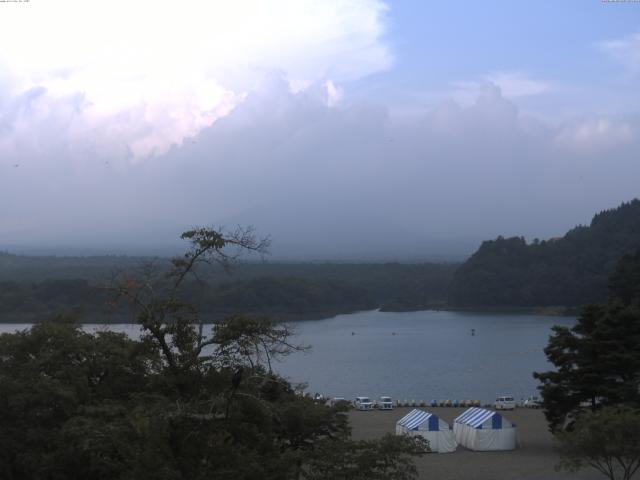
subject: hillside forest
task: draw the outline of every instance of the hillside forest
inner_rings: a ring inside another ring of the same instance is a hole
[[[589,225],[574,227],[562,237],[528,242],[522,237],[499,238],[483,242],[465,263],[356,263],[316,262],[300,263],[270,262],[268,258],[238,264],[229,272],[212,269],[185,283],[183,296],[202,313],[203,318],[213,321],[230,314],[243,313],[269,316],[275,320],[308,319],[377,308],[389,311],[405,311],[427,309],[546,309],[555,313],[573,313],[583,305],[606,298],[609,277],[620,258],[640,248],[640,200],[635,199],[616,208],[597,213]],[[111,279],[116,275],[129,274],[133,276],[146,269],[165,270],[170,268],[170,260],[163,258],[116,256],[82,257],[43,257],[0,253],[0,322],[30,322],[63,312],[97,323],[127,321],[127,307],[109,303],[107,292]]]

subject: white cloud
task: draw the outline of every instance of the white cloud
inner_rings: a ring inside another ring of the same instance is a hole
[[[23,121],[38,124],[48,115],[68,107],[59,105],[73,99],[75,111],[68,119],[70,127],[65,133],[70,142],[86,141],[88,135],[99,149],[114,149],[113,144],[124,145],[134,159],[160,154],[231,112],[255,86],[256,79],[273,71],[281,72],[295,90],[319,82],[327,82],[329,102],[335,103],[339,97],[338,84],[388,68],[393,58],[382,40],[386,7],[380,0],[345,0],[332,2],[235,0],[230,2],[195,0],[179,2],[114,0],[106,2],[88,2],[81,0],[59,0],[54,2],[34,2],[3,10],[0,20],[0,65],[9,80],[0,86],[0,102],[18,104],[26,92],[39,88],[42,93],[30,106],[18,105],[15,113]],[[0,135],[18,127],[12,123]]]
[[[558,145],[590,154],[598,154],[607,149],[613,149],[626,146],[640,138],[638,125],[623,119],[600,116],[598,117],[589,117],[576,119],[561,125],[556,134],[555,139]]]
[[[632,74],[636,74],[640,73],[640,32],[636,32],[617,39],[597,43],[597,47],[623,66]]]
[[[523,72],[506,72],[502,71],[489,74],[484,76],[485,80],[493,83],[500,87],[504,96],[508,98],[513,98],[527,96],[537,95],[553,91],[555,87],[551,83],[535,79]]]
[[[143,162],[120,169],[92,158],[75,165],[55,129],[38,138],[40,164],[34,165],[26,155],[20,167],[0,169],[0,230],[3,242],[80,243],[157,242],[174,240],[178,232],[195,224],[255,225],[259,231],[274,235],[274,251],[290,253],[283,245],[295,243],[309,253],[359,255],[366,249],[395,252],[429,252],[428,238],[489,238],[498,234],[513,235],[554,236],[574,225],[588,221],[593,212],[639,195],[637,180],[640,176],[640,121],[636,118],[599,117],[577,118],[556,126],[524,117],[512,101],[503,98],[498,87],[490,84],[468,108],[450,101],[410,119],[390,116],[385,106],[348,102],[329,108],[326,86],[318,82],[297,93],[278,75],[262,82],[231,113],[203,129],[194,142],[189,141],[150,162]],[[43,125],[59,125],[74,114],[62,109],[42,116]]]
[[[327,100],[326,101],[328,106],[333,107],[338,105],[341,101],[343,97],[343,92],[341,88],[337,86],[329,79],[324,85],[326,89]]]
[[[505,98],[514,99],[548,93],[556,89],[556,86],[549,82],[533,78],[525,72],[513,71],[515,72],[503,71],[498,71],[492,73],[486,74],[477,80],[458,81],[452,83],[453,87],[451,94],[452,98],[464,105],[470,105],[474,103],[476,98],[491,85],[498,87]]]

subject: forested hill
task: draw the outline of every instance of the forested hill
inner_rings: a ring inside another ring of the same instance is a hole
[[[243,313],[267,315],[274,319],[313,318],[380,307],[391,311],[416,310],[445,304],[447,288],[457,264],[343,263],[255,263],[237,264],[230,275],[219,271],[199,271],[200,282],[185,284],[184,299],[197,308],[204,318],[216,319],[228,314]],[[103,287],[108,285],[115,272],[121,271],[136,277],[141,267],[153,259],[140,257],[28,257],[0,253],[0,322],[32,322],[58,313],[71,312],[78,314],[83,321],[100,323],[114,321],[125,321],[119,312],[107,307],[108,296]],[[155,264],[161,268],[167,268],[169,259],[154,259]]]
[[[569,231],[564,237],[545,241],[535,241],[529,244],[522,237],[504,238],[483,242],[478,250],[455,273],[450,288],[450,302],[453,306],[466,307],[522,307],[577,306],[605,300],[607,293],[608,278],[620,258],[640,248],[640,200],[635,199],[614,209],[604,211],[595,215],[589,226],[579,226]]]

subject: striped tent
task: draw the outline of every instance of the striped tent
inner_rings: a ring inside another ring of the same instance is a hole
[[[488,410],[482,408],[474,407],[467,410],[455,419],[453,429],[456,441],[461,445],[472,450],[480,451],[503,450],[512,450],[516,448],[517,444],[517,432],[515,424],[511,423],[500,414],[494,411]]]
[[[432,413],[415,409],[396,422],[396,434],[399,435],[421,436],[428,440],[431,451],[441,453],[447,453],[455,451],[457,446],[452,429],[448,424]]]

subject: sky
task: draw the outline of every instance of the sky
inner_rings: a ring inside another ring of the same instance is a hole
[[[464,2],[349,0],[323,1],[121,1],[33,0],[0,4],[0,248],[21,252],[145,253],[176,247],[179,233],[195,225],[226,226],[253,225],[259,233],[271,236],[274,258],[309,259],[362,259],[461,258],[473,251],[483,239],[516,235],[530,239],[560,236],[577,224],[588,224],[593,214],[640,195],[640,3],[581,0],[557,2]]]

